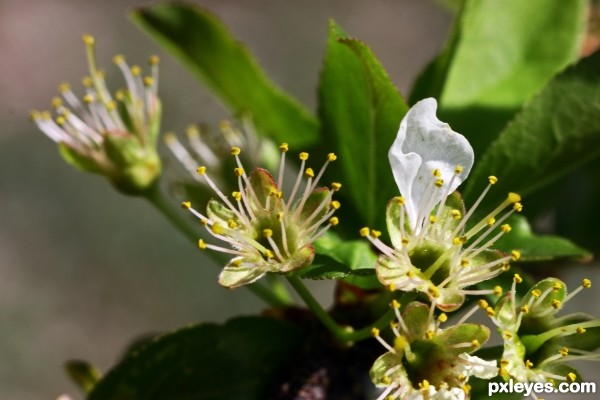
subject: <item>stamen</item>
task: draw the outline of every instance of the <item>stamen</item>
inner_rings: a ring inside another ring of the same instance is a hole
[[[289,148],[287,143],[282,143],[279,147],[281,153],[277,184],[279,189],[282,190],[283,179],[285,167],[285,154],[288,150]]]

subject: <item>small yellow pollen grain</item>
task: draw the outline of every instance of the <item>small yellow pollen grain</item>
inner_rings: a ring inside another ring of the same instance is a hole
[[[139,66],[135,65],[134,64],[131,68],[131,72],[133,76],[139,76],[141,73],[141,68]]]
[[[393,301],[392,299],[391,305],[393,309],[400,309],[401,305],[398,301],[394,299]]]
[[[478,302],[478,306],[482,309],[487,309],[489,307],[489,303],[484,299],[480,299]]]
[[[283,143],[279,146],[279,150],[283,153],[287,152],[289,149],[288,143]]]
[[[562,303],[561,302],[560,300],[554,299],[552,302],[552,306],[554,309],[558,309],[560,308]]]
[[[155,66],[159,64],[160,63],[160,59],[157,55],[153,55],[149,57],[148,62],[151,66]]]
[[[538,298],[540,297],[542,293],[540,289],[536,289],[532,290],[532,296],[536,297],[534,298]]]
[[[512,192],[511,191],[508,195],[508,200],[513,203],[516,203],[521,201],[521,196],[516,193]]]
[[[498,286],[495,286],[493,290],[494,290],[494,295],[499,296],[501,296],[503,293],[503,289],[502,287],[497,285]]]
[[[362,237],[366,237],[370,235],[370,229],[367,227],[362,227],[359,232]]]
[[[584,334],[586,331],[586,329],[580,326],[581,327],[577,327],[576,332],[579,334]]]
[[[401,242],[403,246],[407,246],[409,243],[409,239],[407,237],[403,237],[401,240]]]
[[[440,295],[440,293],[438,288],[434,286],[430,286],[427,290],[430,296],[434,298],[438,298]]]
[[[523,314],[525,314],[529,313],[529,306],[527,305],[525,305],[521,307],[520,310]]]
[[[530,369],[531,368],[533,367],[533,364],[528,358],[525,363],[526,368]]]
[[[480,342],[476,339],[475,339],[471,341],[471,347],[475,348],[479,348],[481,346]]]
[[[263,235],[265,238],[269,238],[273,236],[273,231],[270,229],[264,229],[263,231]]]
[[[152,77],[148,76],[147,76],[143,78],[143,82],[146,87],[150,87],[154,85],[154,79]]]
[[[463,268],[466,267],[470,265],[470,260],[466,259],[462,259],[461,261],[461,265]]]
[[[124,62],[125,60],[125,58],[122,54],[118,54],[113,57],[113,62],[118,65]]]
[[[198,167],[196,171],[198,174],[199,175],[204,175],[206,172],[206,168],[205,166],[201,166],[199,167]]]
[[[442,323],[446,322],[448,319],[448,318],[447,314],[443,313],[441,313],[438,317],[438,321]]]
[[[496,221],[495,218],[491,218],[487,220],[486,223],[489,227],[490,226],[494,225]]]
[[[56,118],[56,122],[59,126],[63,126],[66,122],[66,118],[62,115],[61,115]]]
[[[374,327],[371,330],[371,335],[375,337],[378,337],[380,334],[380,330],[378,328]]]
[[[394,199],[398,205],[403,206],[405,203],[405,199],[403,197],[399,196],[395,197]]]
[[[279,212],[276,214],[276,218],[278,221],[282,221],[284,217],[284,213],[283,212]]]
[[[461,218],[462,216],[461,212],[458,210],[454,209],[450,211],[452,212],[450,213],[452,218],[457,220]]]
[[[467,396],[470,395],[471,389],[472,389],[471,385],[467,384],[464,384],[462,387],[463,390]]]
[[[429,383],[428,381],[424,379],[423,381],[419,383],[419,387],[424,390],[422,391],[427,391],[429,388]]]
[[[582,287],[588,289],[586,288],[591,288],[592,284],[591,280],[586,278],[585,277],[582,281]]]
[[[93,102],[94,102],[94,96],[90,94],[86,94],[83,98],[84,103],[89,104]]]
[[[499,361],[499,365],[503,367],[507,367],[509,365],[509,361],[505,359],[502,359]]]
[[[412,279],[413,277],[414,279],[415,273],[412,271],[414,270],[408,270],[406,274],[407,277]]]
[[[58,97],[54,97],[51,102],[52,107],[56,109],[62,106],[62,100]]]
[[[235,267],[240,267],[242,264],[242,260],[240,259],[237,259],[233,260],[231,264]]]
[[[230,219],[226,222],[228,223],[228,227],[231,229],[235,229],[237,227],[237,223],[232,219]]]
[[[51,120],[52,118],[51,113],[48,111],[43,111],[41,114],[41,118],[45,120]]]
[[[111,100],[106,103],[106,107],[108,111],[112,111],[116,109],[116,105],[115,101]]]
[[[70,91],[70,85],[67,83],[63,83],[59,85],[58,90],[61,94],[63,94],[69,91]]]
[[[441,171],[437,168],[432,171],[432,175],[437,178],[441,177]]]
[[[309,154],[305,152],[301,152],[299,155],[299,159],[303,161],[305,161],[309,158]]]
[[[336,154],[334,153],[329,153],[327,156],[327,160],[331,162],[335,161],[337,158]]]
[[[313,178],[315,174],[314,173],[313,169],[311,168],[306,168],[305,171],[305,176],[309,178]]]
[[[232,191],[232,196],[237,202],[241,201],[242,197],[241,193],[238,191],[234,191],[233,193]]]
[[[559,348],[559,354],[563,356],[567,356],[569,353],[569,352],[568,348],[564,347],[563,346],[560,350]]]
[[[82,37],[83,42],[87,45],[94,45],[95,41],[95,39],[93,36],[88,34],[84,34]]]
[[[462,242],[459,237],[455,237],[453,240],[453,244],[456,245],[460,245]]]
[[[503,272],[506,272],[510,270],[510,264],[505,262],[505,263],[502,264],[501,268]]]
[[[218,223],[214,223],[211,227],[211,231],[215,234],[219,235],[223,233],[223,229],[222,225]]]
[[[435,224],[435,223],[437,220],[437,218],[433,215],[432,214],[429,218],[429,220],[431,224]]]
[[[520,259],[521,258],[521,254],[518,250],[514,250],[512,251],[511,252],[511,259],[514,261],[516,261]]]
[[[455,168],[454,172],[458,175],[459,174],[463,171],[463,167],[459,165],[458,164]]]
[[[498,180],[497,177],[492,175],[493,176],[489,176],[488,179],[489,183],[492,185],[496,184]]]
[[[240,154],[241,150],[239,147],[232,147],[230,151],[230,154],[236,156]]]
[[[387,289],[391,292],[393,292],[397,289],[396,288],[395,284],[391,283],[392,284],[388,285]]]
[[[493,317],[495,315],[495,311],[491,307],[487,307],[486,309],[486,313],[488,317]]]
[[[513,209],[517,212],[522,212],[523,208],[523,207],[522,203],[518,202],[516,202],[515,204],[514,202]]]
[[[425,336],[428,340],[432,340],[434,336],[434,332],[430,330],[429,330],[425,332]]]
[[[274,258],[274,255],[272,251],[267,249],[265,252],[265,255],[270,259]]]
[[[202,224],[204,227],[208,226],[208,224],[209,220],[207,219],[200,219],[201,226]]]
[[[382,233],[380,232],[382,231],[375,230],[371,230],[371,232],[370,232],[372,237],[376,239],[380,237]]]
[[[332,226],[337,226],[339,224],[339,220],[337,216],[336,218],[335,216],[329,219],[329,224]]]
[[[331,200],[330,206],[331,208],[336,210],[340,208],[341,205],[339,201],[335,200],[333,200],[332,202]]]
[[[510,331],[506,330],[503,333],[504,338],[507,339],[511,339],[513,335]]]
[[[566,378],[572,383],[576,381],[577,377],[575,373],[571,372],[567,374]]]
[[[560,291],[563,288],[561,283],[557,282],[553,285],[553,291],[556,292]]]
[[[512,228],[511,227],[509,224],[503,224],[501,227],[501,229],[503,233],[506,233],[510,232]]]
[[[337,192],[338,191],[340,190],[342,186],[341,183],[335,182],[334,181],[331,185],[332,190]]]
[[[192,205],[191,206],[191,202],[187,201],[185,201],[181,203],[182,208],[186,209],[190,209]]]
[[[444,183],[443,179],[437,179],[434,184],[435,184],[436,187],[440,188],[442,187]]]
[[[204,240],[203,239],[199,239],[198,242],[198,247],[201,249],[206,249],[207,246]]]
[[[82,85],[86,88],[91,88],[93,85],[93,81],[91,77],[87,76],[86,76],[82,78]]]
[[[234,174],[238,177],[240,177],[244,175],[244,170],[245,169],[241,168],[238,167],[234,169]]]
[[[521,276],[517,273],[515,273],[513,278],[513,282],[517,283],[521,283],[523,280]]]

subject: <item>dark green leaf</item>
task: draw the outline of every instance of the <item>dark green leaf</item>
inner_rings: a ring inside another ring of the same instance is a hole
[[[247,48],[235,39],[221,21],[207,11],[195,5],[183,3],[156,4],[155,6],[139,9],[132,14],[133,20],[147,33],[164,47],[197,77],[204,81],[227,106],[239,117],[250,117],[259,132],[278,141],[288,142],[292,145],[303,145],[316,141],[318,133],[318,124],[315,118],[295,100],[286,94],[267,77]]]
[[[525,195],[532,193],[600,155],[600,53],[594,53],[555,78],[523,109],[490,147],[481,160],[476,163],[463,194],[467,203],[472,203],[486,184],[487,176],[495,175],[500,179],[486,198],[486,203],[495,205],[501,202],[509,190]]]
[[[521,252],[521,261],[546,261],[561,258],[567,258],[583,260],[588,260],[593,256],[586,250],[581,248],[565,238],[551,235],[538,235],[533,233],[529,224],[524,216],[516,215],[512,215],[508,221],[512,230],[497,241],[493,247],[508,253],[513,250],[517,250]]]
[[[129,354],[98,384],[87,399],[92,400],[136,400],[195,399],[210,400],[249,399],[262,400],[270,396],[279,374],[286,369],[289,360],[301,345],[301,334],[296,328],[274,319],[255,317],[233,319],[222,326],[207,324],[190,327],[159,337],[137,351]]]
[[[363,43],[357,40],[348,38],[338,25],[331,21],[324,65],[321,75],[319,94],[319,114],[321,118],[323,135],[324,140],[335,142],[335,151],[339,154],[344,173],[344,192],[349,192],[355,207],[365,224],[383,226],[386,202],[398,193],[390,169],[387,153],[396,135],[401,119],[407,111],[407,106],[384,70],[369,48]]]

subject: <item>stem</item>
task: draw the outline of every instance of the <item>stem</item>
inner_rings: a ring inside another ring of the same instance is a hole
[[[157,182],[152,188],[145,193],[144,197],[164,215],[181,233],[195,244],[199,235],[196,231],[183,217],[183,213],[172,206],[172,202],[167,198]],[[290,303],[289,299],[284,296],[278,291],[274,292],[258,283],[253,283],[255,284],[244,286],[258,297],[268,304],[274,307],[288,306]]]

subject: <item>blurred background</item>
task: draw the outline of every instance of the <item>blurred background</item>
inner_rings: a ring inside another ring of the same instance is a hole
[[[0,399],[53,399],[61,393],[79,394],[64,375],[62,364],[69,359],[86,359],[106,371],[116,360],[126,346],[139,334],[171,330],[190,323],[222,321],[234,315],[259,313],[263,305],[243,289],[228,292],[217,284],[218,268],[206,259],[145,202],[120,195],[102,178],[77,172],[61,160],[54,145],[27,120],[30,109],[46,109],[60,82],[70,82],[77,93],[81,93],[80,78],[88,72],[81,35],[88,32],[96,37],[99,64],[107,69],[109,86],[118,87],[123,83],[111,61],[114,54],[123,53],[130,63],[144,64],[150,54],[161,55],[159,92],[163,102],[163,130],[182,132],[187,124],[200,121],[214,126],[228,115],[226,110],[181,67],[168,57],[127,19],[128,10],[152,2],[125,0],[86,2],[75,0],[0,0],[0,121],[2,125],[0,132]],[[349,33],[370,45],[402,93],[406,93],[417,73],[441,49],[451,22],[451,13],[431,0],[387,0],[285,1],[269,0],[207,1],[196,1],[216,13],[255,54],[273,81],[315,110],[317,85],[326,36],[328,18],[334,18]],[[580,266],[562,278],[577,285],[586,272]],[[599,314],[589,293],[580,296],[585,311]],[[317,285],[321,300],[327,305],[332,294],[328,285]],[[598,377],[597,369],[588,378]]]

